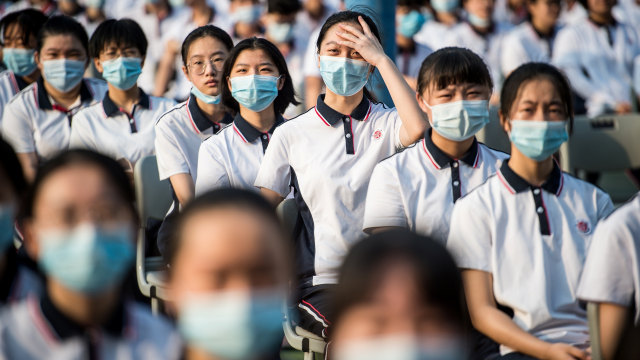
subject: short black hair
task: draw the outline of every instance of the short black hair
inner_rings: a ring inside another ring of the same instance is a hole
[[[31,37],[37,38],[39,31],[47,20],[47,16],[40,11],[32,9],[26,9],[20,11],[9,13],[0,20],[0,27],[1,45],[4,46],[4,42],[5,32],[10,25],[17,25],[20,29],[22,33],[22,42],[26,47]]]
[[[228,85],[227,79],[230,75],[232,69],[240,53],[246,50],[263,50],[271,59],[277,68],[280,75],[284,77],[284,85],[278,92],[277,96],[273,102],[275,112],[278,114],[283,114],[287,107],[291,104],[298,105],[299,103],[296,99],[292,80],[290,76],[285,58],[276,46],[269,41],[263,38],[252,37],[241,41],[232,49],[224,64],[222,75],[222,87],[221,91],[223,104],[235,113],[239,113],[239,104],[232,95]]]
[[[275,13],[279,14],[288,15],[294,14],[301,10],[302,6],[299,0],[267,0],[267,13]]]
[[[233,42],[229,34],[220,28],[213,25],[206,25],[197,28],[190,33],[184,40],[181,48],[181,52],[183,63],[185,67],[187,66],[188,54],[191,45],[195,40],[206,37],[212,37],[222,42],[225,47],[230,51],[233,47]]]
[[[186,222],[195,215],[204,211],[222,208],[239,208],[245,210],[249,210],[264,216],[271,221],[281,230],[279,220],[273,207],[265,198],[254,192],[248,190],[231,188],[218,189],[207,192],[190,201],[179,214],[169,236],[164,256],[167,263],[172,264],[174,261],[180,249],[182,241],[182,235]]]
[[[136,47],[144,58],[146,55],[148,44],[147,39],[142,29],[136,21],[126,18],[117,20],[111,19],[102,22],[96,29],[91,37],[89,44],[89,55],[93,58],[98,58],[100,54],[105,48],[111,44],[115,44],[119,48]]]
[[[367,302],[375,293],[380,280],[381,272],[385,271],[388,264],[397,261],[410,265],[413,269],[422,302],[435,307],[442,311],[452,323],[458,325],[462,331],[467,327],[467,316],[464,299],[462,282],[460,273],[452,257],[441,244],[427,237],[421,236],[405,229],[397,229],[375,234],[356,243],[347,254],[339,271],[338,284],[335,290],[332,306],[334,321],[334,326],[340,322],[343,315],[354,306]]]
[[[14,194],[20,203],[22,201],[27,190],[28,185],[24,175],[22,167],[14,150],[6,141],[0,138],[0,173],[4,175],[8,180],[12,188]]]
[[[71,17],[63,15],[57,15],[49,18],[44,24],[38,34],[37,41],[37,49],[40,53],[46,39],[51,36],[62,35],[71,35],[77,38],[80,42],[89,57],[88,44],[88,36],[83,26]]]
[[[482,58],[470,50],[465,48],[453,47],[445,47],[434,52],[425,58],[421,66],[417,83],[417,93],[422,94],[425,90],[435,86],[436,89],[443,89],[452,84],[470,83],[483,85],[488,87],[492,92],[493,88],[493,82],[488,68]]]
[[[519,94],[521,87],[530,81],[543,78],[548,80],[552,83],[559,95],[562,102],[565,107],[565,111],[569,119],[569,131],[573,126],[574,113],[573,102],[573,95],[570,83],[566,76],[559,70],[555,67],[547,63],[531,62],[522,65],[512,72],[506,79],[502,87],[500,101],[500,110],[503,115],[508,118],[511,112],[513,105]]]

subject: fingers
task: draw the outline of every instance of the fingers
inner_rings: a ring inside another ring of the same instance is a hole
[[[348,41],[354,42],[354,43],[359,41],[361,39],[349,33],[345,32],[337,32],[336,34],[341,38]]]
[[[366,36],[358,29],[353,26],[346,24],[342,23],[338,25],[340,26],[340,28],[349,33],[359,38],[362,38]]]
[[[570,355],[578,359],[585,360],[587,359],[587,355],[586,352],[575,347],[571,346],[567,349]]]
[[[368,36],[372,36],[372,33],[368,25],[361,16],[358,16],[358,18],[359,22],[363,29],[365,34]]]

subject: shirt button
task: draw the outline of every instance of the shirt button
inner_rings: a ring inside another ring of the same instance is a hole
[[[533,192],[535,195],[539,195],[540,193],[540,189],[537,188],[533,190]]]
[[[348,123],[349,121],[350,123],[350,119],[349,118],[345,118],[344,121]]]
[[[458,166],[458,162],[454,162],[452,166],[455,168],[459,167]]]
[[[459,181],[457,180],[456,179],[453,183],[453,185],[457,187],[458,185],[459,187]]]
[[[544,211],[543,207],[538,207],[537,209],[537,213],[542,214]]]
[[[263,135],[262,138],[266,140],[267,139],[267,135]]]
[[[351,138],[351,134],[346,134],[346,138]]]

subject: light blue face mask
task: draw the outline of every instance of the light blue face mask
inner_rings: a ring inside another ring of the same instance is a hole
[[[439,338],[422,339],[409,334],[392,334],[355,340],[344,341],[335,348],[335,360],[386,360],[390,359],[397,360],[463,360],[468,358],[465,353],[465,345],[460,341],[455,339]]]
[[[268,37],[277,43],[285,43],[290,41],[293,37],[293,24],[289,23],[279,23],[276,22],[268,24],[268,25],[266,30]]]
[[[169,0],[169,5],[170,3],[171,7],[175,8],[183,6],[185,2],[185,0]]]
[[[256,23],[259,19],[261,15],[262,11],[262,7],[259,5],[252,5],[250,6],[243,6],[236,9],[236,11],[230,14],[232,24],[233,23],[238,23],[238,22],[247,24],[251,24]]]
[[[468,13],[467,19],[470,24],[476,27],[481,28],[488,28],[491,24],[491,19],[484,19],[477,16],[471,13]]]
[[[199,99],[205,103],[210,104],[219,104],[221,99],[220,100],[220,95],[213,96],[209,95],[203,93],[194,86],[191,89],[191,93]]]
[[[4,252],[9,246],[13,244],[14,232],[14,228],[15,210],[14,206],[8,205],[2,205],[0,208],[0,252]]]
[[[447,13],[452,13],[459,5],[459,0],[431,0],[430,2],[432,7],[436,12]]]
[[[131,228],[126,225],[120,225],[114,229],[105,230],[90,224],[82,224],[70,230],[41,232],[39,240],[41,251],[38,263],[45,273],[58,281],[70,290],[85,294],[96,294],[118,285],[125,275],[133,261],[135,254]]]
[[[7,48],[3,48],[3,61],[9,70],[13,72],[15,75],[24,76],[31,74],[36,70],[37,66],[34,56],[35,50],[31,49]]]
[[[103,70],[102,74],[105,80],[112,85],[121,90],[127,90],[133,87],[137,82],[137,80],[142,70],[140,58],[132,57],[118,57],[118,58],[106,61],[102,61]]]
[[[344,57],[324,56],[320,56],[320,71],[322,79],[329,90],[338,95],[345,96],[350,96],[359,92],[366,84],[368,80],[370,65],[364,61],[349,59]]]
[[[283,338],[281,309],[284,299],[284,292],[276,290],[251,293],[229,291],[221,293],[201,295],[187,299],[179,308],[178,329],[189,345],[204,350],[213,356],[231,360],[242,360],[251,359],[277,351]]]
[[[462,141],[468,139],[473,136],[485,126],[489,121],[488,100],[462,100],[460,101],[439,104],[431,106],[424,101],[425,106],[429,107],[432,113],[430,121],[434,130],[440,135],[447,139],[454,141]]]
[[[261,75],[249,75],[247,76],[239,76],[230,78],[232,90],[231,92],[233,97],[239,104],[252,111],[259,112],[267,108],[275,99],[278,95],[278,81],[280,77]]]
[[[43,77],[48,83],[56,89],[62,92],[66,92],[72,89],[81,82],[84,74],[86,61],[63,59],[57,59],[55,60],[51,60],[43,61]]]
[[[548,158],[559,149],[562,144],[568,140],[567,121],[544,121],[522,120],[511,120],[511,131],[509,135],[511,141],[522,154],[536,161],[542,161]]]
[[[103,5],[104,7],[105,0],[85,0],[84,4],[87,8],[91,8],[102,9]]]
[[[398,17],[398,21],[397,30],[400,34],[408,38],[412,38],[416,33],[420,31],[426,20],[425,16],[421,13],[415,10],[413,10],[408,13]]]

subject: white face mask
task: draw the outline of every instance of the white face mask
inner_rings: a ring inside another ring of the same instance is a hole
[[[462,100],[453,102],[444,103],[431,106],[424,101],[422,102],[430,109],[432,114],[431,123],[434,130],[443,137],[453,141],[462,141],[470,138],[483,128],[489,121],[488,100]]]
[[[467,354],[463,345],[459,340],[455,339],[440,337],[434,338],[419,338],[415,336],[406,334],[398,335],[387,335],[360,340],[349,341],[337,346],[334,353],[335,360],[429,360],[462,360],[467,359]]]

